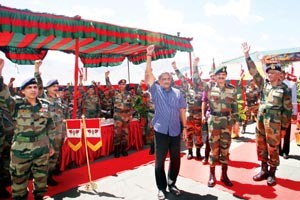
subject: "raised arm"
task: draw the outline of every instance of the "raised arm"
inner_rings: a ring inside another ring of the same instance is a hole
[[[151,87],[155,80],[156,79],[154,75],[153,75],[151,63],[152,59],[152,57],[154,50],[155,46],[153,45],[149,45],[151,46],[148,46],[146,50],[147,50],[146,62],[145,79],[146,83]]]
[[[2,72],[4,65],[4,61],[1,57],[0,59],[0,91],[2,91],[4,86],[4,82],[2,74]]]
[[[249,72],[250,73],[259,89],[260,90],[262,90],[264,84],[264,80],[263,78],[258,71],[255,64],[252,60],[249,54],[250,48],[250,46],[246,43],[248,42],[243,42],[242,45],[243,52],[245,56],[246,61]]]
[[[34,76],[36,79],[39,91],[39,95],[37,96],[41,97],[45,97],[43,87],[43,82],[41,77],[40,68],[42,64],[42,60],[36,60],[35,63],[34,72]]]

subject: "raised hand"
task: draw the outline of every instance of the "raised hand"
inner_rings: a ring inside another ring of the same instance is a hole
[[[249,57],[250,46],[246,43],[248,42],[244,42],[243,44],[242,42],[242,47],[245,57]]]
[[[199,57],[195,57],[194,60],[193,64],[195,65],[193,66],[198,66],[200,59]]]
[[[155,47],[154,45],[149,45],[146,50],[147,50],[147,55],[152,55],[154,51]]]

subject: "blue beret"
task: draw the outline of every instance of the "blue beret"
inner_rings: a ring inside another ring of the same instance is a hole
[[[45,87],[47,88],[52,86],[56,84],[59,84],[57,79],[55,79],[48,81],[48,82]]]
[[[126,84],[126,80],[125,79],[121,79],[118,83],[119,84]]]
[[[221,66],[217,68],[216,68],[214,72],[215,76],[216,75],[219,73],[223,72],[227,74],[227,66]]]
[[[267,64],[266,72],[268,73],[269,70],[276,70],[281,72],[282,70],[281,69],[281,65],[279,64],[275,64],[271,63],[273,64]]]
[[[33,78],[29,78],[22,82],[21,86],[20,87],[21,90],[25,89],[28,85],[33,84],[37,84],[37,83],[36,79],[32,77]]]

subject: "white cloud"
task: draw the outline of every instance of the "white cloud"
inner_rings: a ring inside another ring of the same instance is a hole
[[[205,13],[207,16],[220,15],[232,16],[238,19],[240,22],[245,23],[256,23],[263,20],[263,18],[262,17],[257,15],[251,14],[251,0],[231,0],[224,5],[220,5],[220,6],[214,3],[209,3],[205,5]]]
[[[162,32],[168,31],[168,32],[173,35],[180,31],[180,27],[183,23],[184,19],[184,14],[177,10],[172,10],[165,7],[161,4],[160,0],[145,0],[145,5],[147,13],[147,20],[150,24],[144,24],[149,28],[153,29],[157,31]],[[171,29],[171,32],[174,31],[174,33],[170,33]]]
[[[263,33],[260,37],[261,40],[265,40],[264,41],[269,39],[270,38],[269,34],[265,33]]]

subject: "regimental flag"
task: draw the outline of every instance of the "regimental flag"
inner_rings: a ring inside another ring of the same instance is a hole
[[[86,128],[85,135],[86,133],[87,145],[91,150],[96,151],[102,146],[101,126],[101,122],[100,118],[92,118],[88,119],[85,119]]]
[[[66,137],[69,146],[73,151],[77,151],[81,148],[82,144],[82,140],[81,139],[82,135],[81,120],[79,119],[67,119],[66,121],[66,125],[67,139]]]

